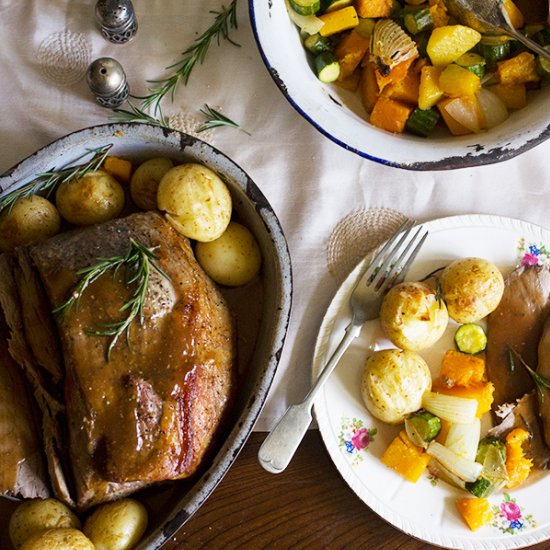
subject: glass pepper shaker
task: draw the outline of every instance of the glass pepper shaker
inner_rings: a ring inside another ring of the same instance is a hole
[[[132,39],[137,32],[138,24],[133,5],[131,0],[98,0],[95,7],[95,15],[103,36],[108,40],[114,43],[121,44],[125,43]]]
[[[97,59],[90,64],[87,71],[87,81],[90,89],[99,104],[105,107],[113,109],[121,105],[128,97],[129,93],[129,89],[125,73],[119,62],[112,58],[108,57],[103,57]]]

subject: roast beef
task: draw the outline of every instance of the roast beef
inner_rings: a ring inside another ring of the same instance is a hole
[[[546,379],[550,379],[550,318],[548,318],[545,323],[542,336],[539,342],[538,351],[538,362],[537,373]],[[539,413],[543,426],[544,437],[546,444],[550,446],[550,389],[541,384],[537,389],[538,402],[539,406]]]
[[[35,305],[31,313],[19,314],[19,327],[9,326],[21,331],[15,355],[30,380],[43,415],[44,444],[48,453],[50,474],[60,480],[54,487],[55,494],[81,510],[158,482],[188,477],[197,471],[223,419],[233,394],[236,356],[233,320],[221,293],[196,263],[189,241],[177,233],[163,217],[155,212],[135,214],[100,225],[64,233],[5,260],[11,269],[25,275],[17,290]],[[119,321],[128,315],[120,309],[129,299],[133,290],[125,285],[124,268],[102,275],[80,294],[77,304],[62,318],[56,318],[54,332],[42,329],[33,344],[32,327],[36,324],[52,322],[51,312],[66,301],[80,277],[79,270],[96,264],[103,258],[126,255],[132,239],[155,251],[158,265],[167,277],[152,268],[143,309],[143,323],[136,318],[108,354],[111,337],[93,335],[93,331],[106,324]],[[58,403],[61,408],[51,413],[52,403]],[[64,444],[68,450],[65,454],[58,451]]]
[[[521,266],[509,274],[505,280],[505,289],[498,307],[488,318],[488,343],[486,353],[486,361],[488,377],[495,386],[493,407],[494,411],[500,406],[507,403],[513,403],[534,388],[534,382],[527,369],[522,366],[519,357],[533,369],[537,369],[538,357],[538,344],[541,337],[544,323],[550,312],[550,266]],[[516,356],[516,362],[510,363],[510,349]]]

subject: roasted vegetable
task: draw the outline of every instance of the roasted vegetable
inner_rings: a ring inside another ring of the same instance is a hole
[[[488,315],[498,306],[504,290],[504,280],[500,271],[493,263],[481,258],[466,258],[453,261],[444,269],[439,279],[450,317],[460,323],[470,323],[478,321]]]
[[[404,282],[394,286],[384,297],[380,310],[380,321],[384,331],[393,344],[402,349],[417,351],[430,347],[444,334],[448,321],[448,316],[445,304],[438,295],[435,289],[422,282]]]
[[[417,481],[425,470],[430,460],[430,456],[424,452],[422,448],[413,444],[407,436],[406,432],[403,429],[395,438],[384,452],[381,458],[382,463],[396,472],[407,480],[414,483]]]
[[[506,437],[506,469],[508,476],[507,488],[512,488],[521,484],[529,475],[533,466],[532,460],[526,457],[522,444],[530,439],[530,435],[528,431],[520,428],[514,428]]]
[[[404,423],[407,435],[414,444],[421,447],[426,447],[429,442],[437,437],[441,430],[441,420],[436,416],[428,412],[429,411],[420,410],[406,417]]]
[[[472,323],[468,323],[460,326],[455,333],[454,340],[459,351],[468,354],[477,354],[481,352],[485,349],[487,342],[487,337],[483,328],[479,325]]]
[[[401,423],[407,415],[416,411],[421,408],[423,395],[431,386],[431,374],[428,366],[422,357],[415,352],[406,350],[388,349],[378,351],[371,355],[367,360],[362,374],[361,389],[364,402],[373,416],[385,422],[392,423]]]
[[[490,503],[485,498],[461,498],[456,501],[457,508],[467,524],[470,530],[474,531],[487,524],[492,520],[492,512]]]

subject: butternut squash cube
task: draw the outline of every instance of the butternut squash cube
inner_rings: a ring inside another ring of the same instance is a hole
[[[487,524],[492,520],[493,516],[490,503],[486,498],[467,497],[465,498],[457,499],[456,504],[458,510],[470,529],[470,530],[474,531]]]
[[[410,482],[416,483],[426,468],[431,458],[422,448],[415,445],[411,442],[406,434],[405,430],[402,430],[391,443],[385,451],[381,458],[382,463],[396,472]]]
[[[341,70],[339,80],[344,80],[354,72],[366,54],[369,48],[369,39],[352,29],[342,40],[335,49],[334,53],[340,64]]]
[[[455,64],[451,64],[444,68],[439,78],[439,85],[442,91],[448,96],[453,97],[472,96],[481,89],[481,84],[480,78],[472,72],[467,69]]]
[[[432,107],[443,97],[444,93],[439,84],[439,78],[443,69],[440,67],[436,67],[429,65],[427,65],[422,68],[420,77],[418,105],[420,109],[429,109]]]
[[[391,13],[393,3],[392,0],[355,0],[355,6],[360,18],[382,18],[389,17]]]
[[[446,387],[459,386],[469,386],[483,382],[486,374],[485,369],[485,360],[481,357],[468,354],[455,350],[447,350],[442,361],[440,371],[440,378]]]
[[[413,107],[386,97],[381,95],[376,102],[370,116],[369,120],[371,124],[377,127],[393,133],[403,133],[407,121],[413,109]]]
[[[509,86],[530,82],[538,82],[540,79],[537,69],[535,56],[529,52],[523,52],[511,58],[497,63],[497,69],[496,74],[501,84]]]
[[[119,183],[128,184],[130,181],[133,169],[132,163],[130,161],[114,156],[107,156],[103,164],[103,170],[115,178]]]
[[[358,15],[354,6],[350,6],[340,9],[318,16],[324,23],[319,32],[321,36],[329,36],[356,27],[359,23]]]
[[[491,410],[491,406],[493,402],[494,385],[490,382],[482,382],[474,383],[468,386],[458,386],[448,387],[441,383],[441,378],[440,380],[435,382],[431,390],[447,395],[477,400],[478,404],[476,415],[479,419],[484,414]]]
[[[445,66],[455,61],[462,55],[474,47],[481,40],[481,34],[473,29],[462,25],[445,25],[447,26],[438,27],[433,30],[428,41],[427,48],[427,52],[434,66]]]
[[[362,71],[360,85],[360,94],[363,105],[367,113],[371,113],[379,96],[379,90],[376,77],[376,70],[374,62],[369,62],[363,67]]]
[[[416,58],[412,57],[395,66],[391,70],[387,75],[383,75],[380,71],[376,70],[376,77],[379,89],[382,92],[386,86],[396,83],[405,78],[411,66],[415,59]]]
[[[508,476],[507,488],[512,488],[521,484],[529,475],[533,466],[532,460],[526,457],[523,449],[522,444],[530,439],[530,434],[527,430],[520,428],[515,428],[506,435],[506,469]]]
[[[491,92],[492,91],[503,101],[507,108],[512,109],[523,109],[527,104],[527,98],[526,85],[522,83],[515,85],[504,85],[500,84],[490,87]]]
[[[410,69],[406,74],[404,78],[395,82],[384,88],[383,94],[387,97],[416,107],[418,103],[419,96],[420,76],[418,72]]]

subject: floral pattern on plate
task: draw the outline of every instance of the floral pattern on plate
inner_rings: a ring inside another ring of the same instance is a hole
[[[338,445],[352,460],[353,465],[360,463],[363,459],[363,453],[367,451],[369,446],[373,442],[377,432],[377,428],[368,428],[364,426],[364,421],[360,419],[354,418],[342,417],[341,428],[338,437]]]
[[[526,239],[523,237],[519,239],[517,247],[518,265],[528,265],[532,266],[539,265],[546,265],[550,264],[550,249],[549,251],[543,243],[527,243]]]
[[[493,513],[493,520],[491,524],[503,533],[514,535],[523,530],[536,527],[536,521],[531,514],[525,514],[523,509],[517,504],[516,499],[511,497],[508,493],[504,493],[503,500],[499,504],[493,505],[492,509]]]

